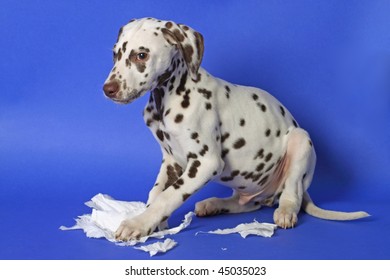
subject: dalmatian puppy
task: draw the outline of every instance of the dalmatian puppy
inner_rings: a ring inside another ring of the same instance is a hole
[[[233,195],[229,198],[211,198],[196,204],[195,209],[196,216],[206,216],[224,213],[238,213],[257,210],[262,206],[279,205],[274,213],[274,221],[280,228],[290,228],[297,224],[297,215],[301,208],[309,214],[319,218],[337,220],[350,220],[369,216],[364,212],[348,213],[324,210],[314,205],[307,191],[313,176],[316,160],[315,150],[308,133],[300,127],[288,110],[275,98],[261,89],[236,85],[214,77],[200,67],[204,51],[203,36],[188,26],[150,18],[145,18],[131,21],[121,28],[114,49],[114,65],[103,87],[106,96],[119,104],[128,104],[150,91],[150,97],[144,111],[144,120],[161,147],[163,161],[154,186],[149,194],[146,211],[137,217],[123,221],[116,232],[116,239],[121,240],[137,239],[152,233],[158,225],[165,222],[175,209],[211,180],[216,181],[233,189]]]

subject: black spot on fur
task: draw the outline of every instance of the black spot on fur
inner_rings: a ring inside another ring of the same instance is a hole
[[[268,128],[265,132],[265,135],[266,137],[270,136],[271,132],[270,128],[269,130]]]
[[[182,121],[184,117],[183,114],[177,114],[174,121],[177,123],[183,122]]]
[[[223,176],[225,177],[221,177],[220,180],[224,182],[231,181],[234,179],[233,177],[229,176]]]
[[[198,91],[200,93],[207,99],[210,99],[212,95],[212,92],[208,90],[203,88],[199,88]]]
[[[260,171],[264,168],[265,164],[264,163],[260,163],[256,168],[256,171]]]
[[[257,153],[255,157],[253,158],[255,159],[260,158],[260,159],[264,157],[264,149],[260,149]]]
[[[236,141],[233,146],[235,149],[239,149],[243,147],[246,143],[245,139],[241,138],[240,138],[237,140]]]
[[[183,194],[183,201],[186,201],[191,195],[187,193],[185,194]]]
[[[194,160],[190,168],[189,169],[188,176],[191,178],[195,178],[198,171],[198,168],[201,164],[202,163],[198,160]]]
[[[176,91],[177,96],[178,95],[180,95],[182,94],[180,93],[185,91],[185,86],[187,78],[187,70],[181,77],[179,85]]]
[[[192,159],[190,158],[195,159],[198,157],[196,154],[189,152],[187,156],[187,160]]]
[[[164,140],[164,135],[162,131],[161,130],[157,130],[156,133],[156,134],[159,139],[159,140],[163,142]]]
[[[207,145],[204,145],[203,148],[199,153],[201,156],[204,156],[207,152],[209,149]]]
[[[225,140],[231,135],[227,132],[225,133],[221,136],[221,143],[225,142]]]
[[[240,126],[245,126],[245,120],[244,119],[240,119]]]
[[[188,108],[190,104],[190,98],[189,96],[190,90],[187,90],[184,96],[183,97],[183,101],[181,102],[181,106],[184,108]]]
[[[170,140],[170,135],[166,132],[162,132],[164,133],[164,137],[168,140]]]
[[[126,47],[128,42],[126,40],[122,45],[123,52],[126,52]]]
[[[229,153],[229,149],[223,149],[221,153],[221,157],[223,158]]]
[[[266,112],[267,108],[265,105],[259,102],[258,101],[257,106],[264,112]]]
[[[280,110],[283,117],[285,116],[285,111],[283,107],[284,106],[280,106]]]
[[[167,168],[166,172],[167,174],[167,181],[164,187],[164,189],[166,189],[170,186],[178,179],[178,175],[175,170],[175,169],[172,165],[168,165]]]
[[[267,162],[272,158],[273,154],[272,153],[268,153],[266,157],[265,158],[265,162]]]

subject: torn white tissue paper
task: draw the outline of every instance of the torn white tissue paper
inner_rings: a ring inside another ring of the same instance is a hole
[[[177,242],[169,238],[168,238],[163,242],[157,242],[144,246],[134,247],[134,249],[143,250],[141,251],[149,252],[149,253],[151,257],[161,252],[164,253],[177,245]]]
[[[240,224],[234,228],[222,229],[224,230],[220,229],[214,231],[202,232],[197,232],[196,235],[199,233],[220,234],[227,234],[238,233],[244,238],[245,238],[249,235],[254,235],[266,237],[270,237],[273,235],[274,231],[277,227],[275,224],[265,223],[260,223],[255,220],[253,221],[255,222],[249,223]]]
[[[132,246],[138,243],[144,243],[150,238],[164,238],[165,235],[170,235],[175,234],[186,228],[191,223],[194,213],[192,212],[187,213],[183,222],[177,227],[153,233],[136,241],[134,240],[126,242],[118,242],[114,236],[116,230],[124,219],[131,218],[140,214],[145,211],[146,207],[145,203],[141,202],[136,202],[118,201],[107,195],[102,194],[98,194],[85,204],[91,208],[93,213],[84,215],[77,217],[75,226],[69,227],[60,226],[60,230],[72,230],[81,229],[85,232],[87,237],[94,238],[101,238],[103,237],[110,241],[122,246]],[[172,242],[167,242],[162,245],[166,250],[173,249]]]

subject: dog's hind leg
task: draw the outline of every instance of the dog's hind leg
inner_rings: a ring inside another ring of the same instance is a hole
[[[313,175],[316,161],[316,157],[313,145],[308,134],[305,130],[298,128],[294,128],[284,137],[287,137],[286,161],[287,160],[285,168],[283,172],[284,182],[284,188],[280,197],[279,206],[274,213],[274,221],[279,227],[286,228],[294,227],[298,220],[297,215],[300,210],[304,193],[310,185]]]

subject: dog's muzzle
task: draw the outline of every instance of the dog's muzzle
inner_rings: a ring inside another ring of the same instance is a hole
[[[120,90],[120,84],[119,82],[115,80],[112,80],[104,84],[103,89],[104,92],[107,97],[112,99],[116,99],[119,97],[117,96]]]

